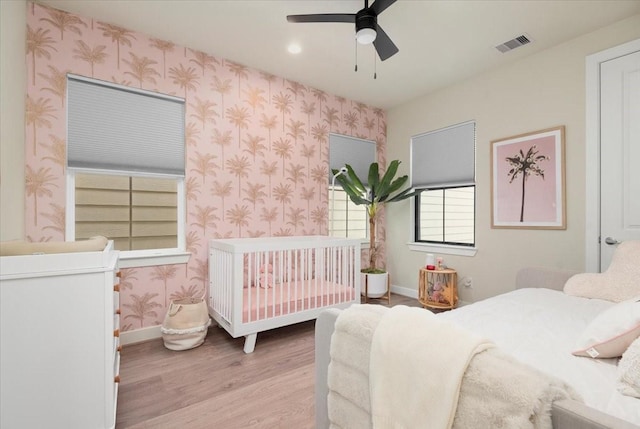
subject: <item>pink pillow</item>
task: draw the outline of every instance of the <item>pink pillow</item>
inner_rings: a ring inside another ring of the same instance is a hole
[[[583,356],[595,358],[613,358],[621,356],[635,339],[640,337],[640,299],[637,297],[633,299],[621,302],[606,310],[600,314],[589,324],[576,344],[576,350],[572,353],[577,356]]]

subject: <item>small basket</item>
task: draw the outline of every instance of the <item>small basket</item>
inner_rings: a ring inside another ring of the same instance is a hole
[[[187,350],[197,347],[203,343],[207,333],[208,328],[211,324],[206,303],[203,298],[187,298],[173,301],[172,300],[161,327],[161,332],[165,347],[171,350]]]

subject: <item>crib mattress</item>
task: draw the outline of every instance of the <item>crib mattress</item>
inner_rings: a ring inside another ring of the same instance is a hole
[[[317,282],[312,279],[307,280],[284,282],[275,284],[272,288],[253,287],[243,288],[243,308],[242,319],[243,323],[247,323],[299,312],[333,305],[348,302],[355,299],[355,292],[353,288],[332,282]]]

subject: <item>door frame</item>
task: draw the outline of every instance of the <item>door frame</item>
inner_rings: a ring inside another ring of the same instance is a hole
[[[640,38],[632,41],[613,47],[586,57],[586,144],[585,148],[586,162],[585,185],[585,272],[600,272],[600,266],[600,152],[600,64],[607,61],[633,53],[640,50]]]

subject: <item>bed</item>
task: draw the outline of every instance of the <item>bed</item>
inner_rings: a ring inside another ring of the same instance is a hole
[[[259,332],[313,319],[325,308],[345,308],[360,301],[360,271],[361,245],[360,240],[322,236],[267,237],[209,240],[209,295],[208,306],[211,317],[234,338],[245,336],[244,353],[250,353],[254,351],[257,336]]]
[[[574,356],[576,340],[595,319],[618,304],[607,300],[570,296],[562,291],[565,283],[574,273],[526,267],[519,272],[516,281],[517,290],[434,316],[440,320],[449,320],[460,327],[492,340],[497,348],[521,362],[551,376],[571,387],[582,400],[564,399],[552,402],[551,421],[555,429],[583,428],[588,429],[607,429],[640,428],[640,399],[622,394],[616,389],[618,375],[617,358],[602,359]],[[330,392],[327,381],[330,375],[329,366],[334,352],[330,350],[337,320],[343,311],[327,311],[320,315],[316,324],[316,428],[328,428],[330,423],[327,396]],[[633,310],[637,329],[639,317],[635,300]],[[416,390],[422,384],[416,379]]]

